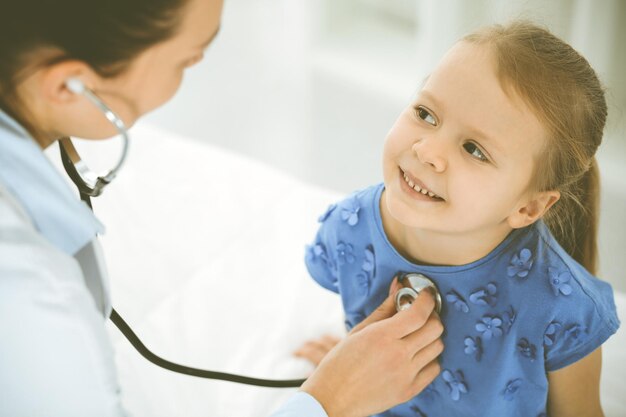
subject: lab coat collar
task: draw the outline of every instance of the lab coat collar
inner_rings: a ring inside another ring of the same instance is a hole
[[[104,227],[87,206],[79,199],[49,160],[37,143],[20,124],[0,109],[0,180],[19,201],[40,233],[54,245],[69,255],[73,255],[104,231]]]

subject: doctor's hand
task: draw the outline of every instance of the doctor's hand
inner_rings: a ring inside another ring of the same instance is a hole
[[[352,330],[349,335],[328,352],[315,371],[302,386],[301,390],[307,392],[317,399],[330,417],[360,417],[378,413],[408,400],[421,392],[441,371],[437,358],[444,348],[440,338],[444,328],[434,310],[435,303],[431,294],[425,291],[421,293],[409,309],[396,313],[394,287],[399,288],[394,282],[390,296],[367,318]]]

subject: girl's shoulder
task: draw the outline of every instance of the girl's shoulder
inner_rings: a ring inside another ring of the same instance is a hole
[[[318,218],[318,222],[336,227],[341,226],[353,228],[360,224],[366,223],[375,216],[376,207],[385,184],[381,183],[357,190],[353,192],[340,201],[329,205],[325,212]]]
[[[530,231],[521,249],[517,246],[506,274],[522,289],[525,280],[530,284],[528,295],[532,295],[531,303],[536,306],[534,314],[538,322],[543,322],[543,344],[546,361],[546,369],[552,371],[568,365],[580,359],[597,348],[617,330],[619,325],[612,287],[609,283],[594,276],[568,254],[559,244],[542,221],[537,223]],[[535,314],[540,314],[540,319]]]
[[[537,239],[537,261],[547,279],[553,295],[567,297],[574,295],[580,303],[586,300],[601,309],[603,306],[610,307],[615,311],[613,300],[613,289],[609,283],[600,279],[592,274],[566,252],[554,237],[546,225],[542,222],[538,222],[534,229]]]

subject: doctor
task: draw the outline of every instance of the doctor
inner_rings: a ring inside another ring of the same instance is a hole
[[[64,178],[51,166],[42,151],[65,135],[101,139],[116,135],[116,129],[87,98],[67,89],[67,79],[76,78],[93,91],[130,126],[144,114],[169,100],[180,84],[185,69],[200,61],[219,30],[222,0],[3,0],[0,15],[0,416],[123,416],[111,347],[104,324],[111,311],[107,277],[94,272],[94,265],[102,260],[97,238],[104,228],[67,185]],[[396,315],[392,297],[335,347],[296,394],[277,412],[275,416],[322,417],[362,416],[379,412],[415,396],[440,373],[436,358],[443,349],[440,339],[442,325],[432,313],[434,299],[421,295],[411,308]]]

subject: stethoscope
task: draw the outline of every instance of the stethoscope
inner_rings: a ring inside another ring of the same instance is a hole
[[[116,165],[109,172],[99,175],[90,170],[80,157],[69,137],[62,138],[59,142],[62,163],[69,176],[77,187],[82,200],[92,209],[90,198],[100,196],[105,187],[112,182],[125,162],[129,147],[129,136],[124,122],[92,91],[84,85],[82,81],[76,78],[71,78],[66,81],[67,89],[76,94],[82,95],[94,104],[116,128],[123,141],[123,148],[122,153]],[[306,379],[286,380],[270,380],[195,368],[182,365],[164,359],[155,354],[146,347],[130,327],[113,308],[110,319],[138,352],[149,361],[160,367],[179,373],[203,378],[228,381],[250,385],[279,388],[287,388],[300,387]],[[397,273],[398,280],[402,287],[396,294],[395,301],[397,311],[406,310],[422,291],[427,290],[432,292],[435,298],[437,314],[441,309],[441,298],[436,286],[429,278],[422,274],[416,273]]]

